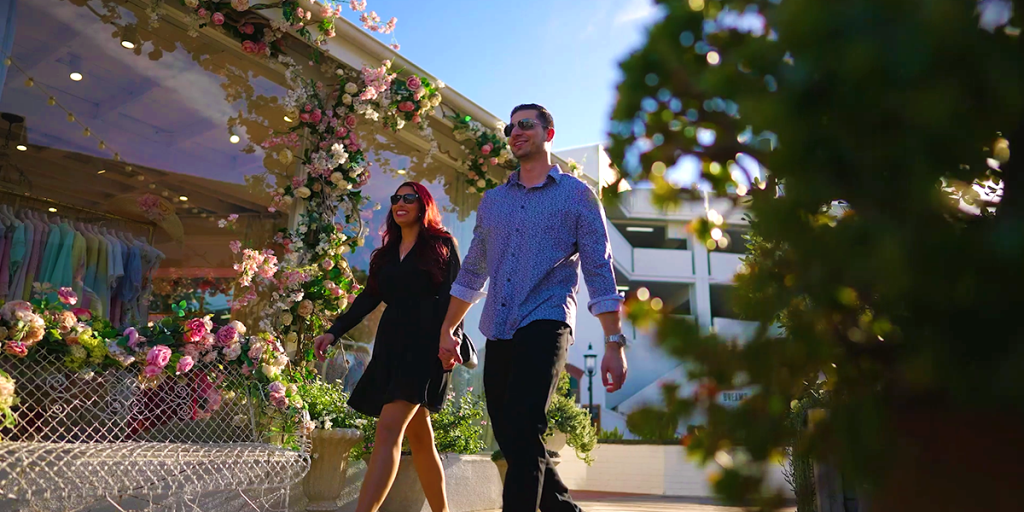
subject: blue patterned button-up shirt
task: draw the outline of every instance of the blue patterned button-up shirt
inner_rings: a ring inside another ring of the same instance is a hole
[[[529,188],[520,183],[517,171],[502,185],[485,193],[479,206],[473,240],[462,264],[461,271],[451,290],[453,296],[472,304],[487,296],[479,330],[489,339],[511,339],[516,330],[536,320],[559,320],[575,327],[580,267],[592,299],[587,306],[593,315],[620,311],[622,299],[617,290],[612,265],[612,254],[605,222],[605,214],[595,193],[583,181],[561,171],[556,164],[542,184]],[[483,291],[488,278],[490,282],[487,294]]]

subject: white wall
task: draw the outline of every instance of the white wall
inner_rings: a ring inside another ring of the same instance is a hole
[[[706,498],[714,498],[710,481],[711,476],[721,470],[721,466],[713,462],[703,468],[687,457],[681,445],[636,445],[598,444],[592,454],[595,460],[592,466],[588,466],[576,457],[571,447],[562,449],[558,471],[562,479],[571,490],[581,490]],[[767,486],[772,489],[781,489],[788,498],[793,496],[783,477],[781,464],[773,464],[770,469]]]

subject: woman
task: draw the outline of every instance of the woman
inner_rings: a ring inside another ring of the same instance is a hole
[[[439,332],[448,308],[451,285],[460,269],[455,240],[441,225],[440,214],[430,192],[419,183],[409,182],[402,185],[392,197],[381,247],[372,253],[367,286],[344,315],[340,316],[326,333],[315,339],[317,359],[324,360],[326,349],[357,324],[383,301],[388,305],[380,320],[371,360],[349,399],[349,406],[364,414],[379,417],[373,449],[355,512],[376,512],[381,505],[397,474],[402,438],[408,437],[415,467],[432,512],[448,512],[443,469],[435,445],[429,414],[440,410],[445,399],[450,378],[450,369],[443,368],[439,356]]]

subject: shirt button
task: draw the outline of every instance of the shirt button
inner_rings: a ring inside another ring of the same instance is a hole
[[[503,303],[502,302],[501,307],[506,307],[506,305],[507,304]]]
[[[525,205],[521,205],[521,209],[525,209]]]
[[[507,278],[507,282],[511,282],[511,278]]]

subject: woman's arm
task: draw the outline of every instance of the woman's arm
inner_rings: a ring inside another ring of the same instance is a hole
[[[334,337],[334,341],[338,339],[356,326],[381,303],[381,299],[378,294],[373,292],[369,288],[365,288],[356,298],[347,311],[336,319],[331,327],[326,332]]]

